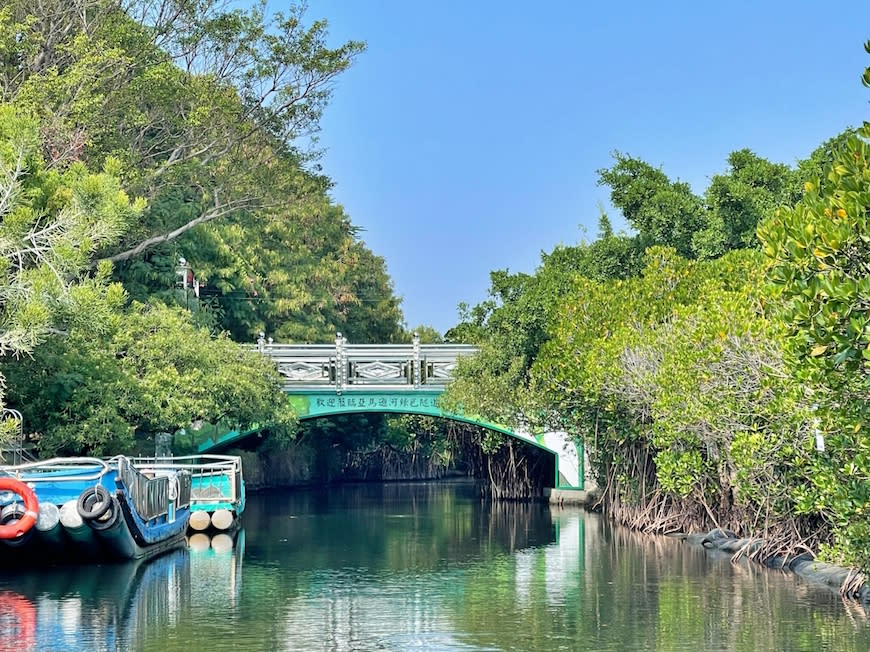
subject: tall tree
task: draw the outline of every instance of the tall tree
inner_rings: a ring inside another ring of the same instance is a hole
[[[120,285],[110,283],[110,265],[102,265],[91,275],[90,261],[95,251],[117,241],[125,229],[142,211],[142,202],[130,200],[120,187],[117,162],[107,158],[105,172],[92,173],[81,163],[70,166],[63,172],[46,167],[40,153],[39,127],[35,121],[22,117],[11,106],[0,104],[0,262],[0,356],[18,356],[29,353],[48,336],[85,323],[94,333],[105,329],[124,299]]]
[[[720,256],[731,250],[758,246],[756,231],[757,225],[778,207],[792,204],[800,197],[801,187],[798,173],[787,165],[771,163],[747,149],[743,149],[731,153],[728,158],[729,169],[723,174],[714,175],[705,193],[705,200],[710,216],[709,224],[693,236],[693,252],[699,258],[712,258]]]
[[[306,27],[299,7],[267,17],[263,2],[248,9],[225,10],[221,0],[72,0],[12,0],[0,15],[0,31],[18,34],[15,48],[7,50],[1,74],[3,96],[43,118],[49,164],[55,167],[79,159],[99,161],[109,153],[122,160],[130,185],[156,206],[164,193],[182,183],[195,191],[190,204],[195,210],[147,216],[108,257],[115,262],[129,259],[158,244],[175,239],[196,226],[241,209],[288,201],[268,193],[275,157],[297,152],[300,140],[317,132],[319,118],[331,92],[332,79],[349,66],[364,45],[352,41],[333,49],[326,46],[326,22],[317,21]]]
[[[220,0],[13,0],[0,15],[0,29],[19,36],[0,61],[4,92],[13,102],[44,117],[44,148],[50,164],[60,169],[75,159],[100,162],[109,152],[122,161],[126,183],[148,199],[148,208],[117,245],[97,253],[116,264],[115,274],[139,301],[160,293],[171,299],[179,258],[184,258],[195,274],[215,325],[246,341],[263,329],[278,338],[311,341],[332,338],[336,329],[359,329],[369,318],[378,335],[397,332],[401,317],[383,262],[365,248],[346,214],[328,199],[329,181],[313,167],[319,118],[331,94],[333,81],[365,47],[354,40],[334,48],[327,46],[327,24],[322,20],[306,25],[300,6],[267,16],[264,3],[233,9]]]
[[[672,182],[663,172],[642,160],[616,151],[613,156],[616,162],[612,167],[598,170],[599,184],[610,187],[611,201],[622,213],[628,223],[637,233],[643,246],[660,245],[670,246],[683,256],[693,256],[692,239],[695,233],[705,226],[707,218],[701,199],[694,194],[686,182]]]

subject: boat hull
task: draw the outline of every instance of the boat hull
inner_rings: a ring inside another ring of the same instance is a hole
[[[184,545],[190,512],[189,489],[189,473],[182,471],[176,474],[146,475],[134,468],[126,458],[115,458],[114,462],[95,460],[77,464],[59,459],[25,465],[21,468],[1,467],[0,473],[14,477],[32,488],[41,506],[37,525],[19,537],[0,541],[3,558],[26,564],[47,566],[65,564],[117,562],[145,559]],[[2,509],[14,509],[17,504],[14,496],[4,495]]]

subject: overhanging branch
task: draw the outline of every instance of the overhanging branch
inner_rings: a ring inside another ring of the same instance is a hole
[[[138,255],[150,247],[173,240],[197,226],[228,214],[236,210],[253,206],[255,203],[251,198],[232,201],[216,206],[172,231],[147,238],[131,248],[104,259],[115,263],[125,261]]]

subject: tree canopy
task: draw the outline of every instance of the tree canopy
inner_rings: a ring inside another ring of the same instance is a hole
[[[476,358],[463,360],[442,404],[522,429],[566,430],[584,443],[592,461],[590,472],[603,488],[601,506],[622,523],[662,533],[719,526],[766,539],[756,556],[775,560],[811,550],[831,560],[867,567],[870,526],[865,509],[870,496],[870,457],[866,433],[870,351],[870,276],[867,228],[870,126],[836,135],[794,166],[770,162],[745,148],[728,156],[726,168],[699,194],[638,157],[616,152],[613,166],[599,171],[599,178],[633,232],[617,234],[603,215],[598,239],[546,253],[534,274],[493,273],[489,299],[469,309],[448,337],[475,341],[481,349]]]
[[[345,211],[329,198],[330,181],[318,168],[316,132],[336,79],[365,48],[358,40],[330,46],[326,21],[306,21],[303,7],[292,5],[283,12],[267,13],[264,3],[238,7],[216,0],[10,0],[0,10],[0,239],[6,243],[2,339],[3,370],[14,383],[8,394],[44,451],[112,451],[163,430],[171,431],[201,420],[269,423],[293,429],[276,378],[229,340],[252,343],[260,331],[283,341],[331,341],[338,329],[350,338],[388,340],[402,335],[402,314],[383,260],[368,249]],[[51,401],[31,379],[37,379],[61,398]]]

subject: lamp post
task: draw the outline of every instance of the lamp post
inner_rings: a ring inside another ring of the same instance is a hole
[[[176,269],[176,274],[181,276],[181,285],[184,289],[186,310],[187,308],[189,311],[189,290],[190,284],[189,280],[191,267],[184,257],[179,257]]]

